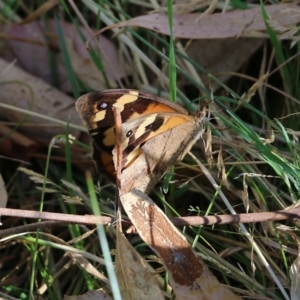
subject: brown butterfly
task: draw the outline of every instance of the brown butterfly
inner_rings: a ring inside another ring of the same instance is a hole
[[[82,96],[76,101],[76,108],[93,139],[93,158],[95,162],[99,173],[104,175],[110,180],[115,183],[116,178],[116,173],[113,155],[116,143],[115,124],[113,109],[113,104],[118,104],[121,108],[122,130],[122,172],[128,168],[146,151],[149,158],[149,167],[146,171],[151,172],[151,166],[162,160],[163,162],[160,167],[159,176],[164,174],[170,166],[183,157],[193,144],[201,135],[204,129],[203,122],[205,115],[204,111],[199,111],[196,116],[189,114],[186,110],[170,101],[145,92],[135,90],[123,89],[113,89],[90,93]]]

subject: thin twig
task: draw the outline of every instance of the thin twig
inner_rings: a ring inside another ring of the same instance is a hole
[[[113,108],[115,124],[116,144],[116,151],[117,155],[116,160],[116,185],[120,192],[121,189],[121,180],[122,160],[123,158],[122,153],[122,128],[121,109],[119,105],[117,104],[113,104]]]
[[[112,221],[111,217],[98,217],[91,215],[74,215],[57,213],[43,212],[16,209],[0,208],[0,216],[11,216],[15,217],[37,219],[48,220],[50,221],[44,221],[40,223],[25,225],[0,231],[0,237],[22,232],[42,228],[54,226],[62,226],[71,223],[92,225],[97,224],[108,225]],[[300,219],[300,207],[272,212],[268,212],[228,215],[202,216],[178,217],[169,218],[175,226],[190,226],[213,225],[218,224],[220,225],[234,223],[251,223],[271,221],[280,221],[290,219]],[[122,225],[128,228],[131,224],[130,220],[126,219],[122,219]],[[5,219],[3,223],[5,226]],[[32,227],[25,227],[27,226],[34,226]]]

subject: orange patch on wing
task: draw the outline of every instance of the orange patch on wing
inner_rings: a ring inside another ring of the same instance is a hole
[[[176,110],[169,106],[163,104],[151,103],[153,104],[149,104],[146,110],[145,109],[142,113],[138,113],[136,112],[132,113],[128,119],[129,120],[130,120],[143,116],[151,114],[167,112],[165,113],[178,113]]]
[[[143,115],[145,114],[149,114],[163,112],[176,112],[174,113],[178,112],[173,108],[169,106],[159,103],[152,103],[154,104],[149,104],[147,108],[143,113]]]
[[[98,166],[102,168],[109,174],[114,178],[115,178],[115,170],[113,162],[112,155],[110,155],[107,153],[103,152],[99,152],[100,160],[102,164]]]
[[[150,140],[149,139],[158,135],[173,128],[185,123],[190,122],[194,119],[190,116],[181,116],[175,115],[177,116],[171,116],[165,120],[164,124],[157,130],[153,132],[150,133],[146,140]]]
[[[113,146],[116,144],[116,136],[114,131],[114,127],[112,127],[108,129],[103,133],[104,137],[103,140],[103,144],[108,147]]]
[[[170,113],[178,113],[175,109],[169,106],[162,104],[149,104],[149,105],[146,110],[145,110],[141,113],[135,112],[128,118],[129,119],[124,121],[126,121],[141,117],[142,116],[158,113],[165,113],[163,112]]]

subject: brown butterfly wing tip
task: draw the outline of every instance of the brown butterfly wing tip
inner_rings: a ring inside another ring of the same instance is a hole
[[[82,95],[82,96],[78,98],[75,104],[77,111],[81,114],[82,114],[82,110],[83,111],[85,106],[87,106],[86,103],[87,103],[87,99],[86,95]]]
[[[92,113],[92,108],[91,106],[87,95],[82,95],[84,96],[79,97],[76,102],[75,105],[76,109],[84,123],[86,127],[90,130],[92,129],[91,121]]]
[[[75,103],[75,107],[80,116],[82,116],[82,103],[81,96],[80,99],[79,97]]]

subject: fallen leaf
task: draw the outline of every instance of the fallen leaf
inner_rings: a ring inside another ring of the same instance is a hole
[[[0,67],[2,71],[0,74],[1,88],[0,116],[5,119],[16,124],[19,124],[23,132],[27,133],[32,139],[42,141],[48,144],[50,139],[55,135],[65,133],[66,129],[66,124],[58,124],[53,121],[43,119],[44,116],[66,122],[69,121],[74,124],[81,124],[81,121],[74,108],[74,99],[68,96],[49,85],[42,80],[33,76],[19,68],[0,58]],[[76,137],[79,135],[79,130],[69,127],[69,133]],[[31,115],[30,111],[41,116]],[[17,109],[25,109],[27,112],[20,111]],[[12,108],[7,108],[8,104]]]
[[[20,133],[15,131],[15,129],[11,128],[0,123],[0,138],[1,142],[0,153],[7,156],[13,157],[20,160],[28,161],[32,153],[38,149],[38,145],[35,141]]]
[[[194,252],[183,235],[175,227],[166,216],[155,204],[149,197],[140,191],[133,189],[131,192],[121,196],[121,202],[130,219],[141,237],[160,257],[169,275],[169,280],[173,289],[177,299],[204,299],[240,300],[241,298],[232,293],[229,289],[219,283],[215,276],[212,275],[203,262]]]
[[[248,61],[253,54],[263,43],[266,40],[262,38],[244,38],[242,37],[238,39],[234,38],[216,39],[205,39],[193,40],[192,42],[186,51],[189,57],[199,65],[203,67],[208,74],[213,74],[217,79],[223,83],[231,77],[231,72],[235,72],[241,68],[244,63]],[[220,86],[218,82],[214,81],[204,73],[201,73],[201,79],[205,87],[206,86],[210,86],[214,91]]]
[[[18,25],[17,24],[9,25],[5,24],[1,26],[1,35],[2,39],[1,48],[1,57],[9,61],[13,61],[17,58],[17,65],[21,67],[26,71],[51,84],[55,82],[60,85],[60,90],[70,92],[71,88],[63,58],[60,48],[58,35],[56,25],[54,20],[49,20],[46,25],[41,21],[28,24]],[[73,24],[62,22],[61,25],[63,31],[64,37],[67,42],[68,50],[73,69],[76,75],[88,86],[97,90],[107,87],[102,72],[97,68],[85,46],[84,42]],[[94,48],[100,53],[105,71],[112,87],[115,86],[115,81],[121,79],[126,75],[125,68],[126,62],[121,62],[115,46],[112,41],[103,36],[100,36],[97,45],[101,45]],[[55,53],[57,77],[53,79],[49,65],[49,48]],[[91,36],[91,32],[82,27],[78,28],[87,39]]]
[[[116,269],[116,273],[122,297],[122,299],[129,299],[127,300],[136,299],[144,300],[151,299],[161,300],[165,299],[162,293],[157,280],[151,273],[144,261],[139,254],[131,245],[126,238],[123,233],[117,231],[117,238],[116,259],[115,263]]]
[[[255,31],[265,31],[265,23],[262,17],[261,11],[261,7],[258,6],[254,8],[245,10],[236,10],[224,13],[205,14],[199,13],[177,14],[173,15],[173,36],[177,38],[196,39],[213,39],[246,36],[252,36]],[[109,26],[99,31],[102,32],[107,29],[124,27],[126,26],[146,28],[165,35],[170,35],[169,24],[169,19],[167,14],[155,13],[141,16]],[[283,13],[284,10],[293,9],[298,9],[298,3],[284,3],[265,6],[266,11],[270,18],[275,21],[280,26],[294,25],[300,22],[300,14],[292,14],[288,11]]]

